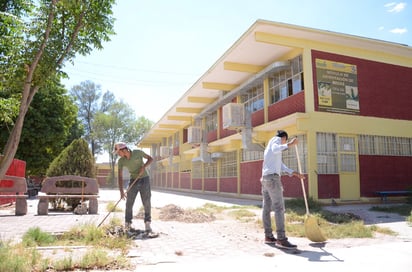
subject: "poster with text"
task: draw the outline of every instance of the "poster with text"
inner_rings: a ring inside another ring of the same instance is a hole
[[[357,77],[357,67],[354,65],[343,63],[320,59],[316,59],[316,72],[317,78],[318,100],[319,110],[322,111],[334,112],[352,114],[359,114],[360,105],[359,104],[359,97]]]

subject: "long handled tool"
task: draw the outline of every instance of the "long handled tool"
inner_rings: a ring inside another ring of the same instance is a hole
[[[301,177],[301,185],[302,187],[305,204],[306,210],[306,216],[304,225],[305,227],[305,231],[307,238],[313,242],[322,242],[326,241],[326,239],[322,233],[320,228],[319,225],[318,219],[314,217],[310,216],[309,210],[308,203],[305,190],[304,183],[303,179]],[[298,163],[298,167],[300,175],[302,173],[300,159],[297,145],[295,145],[295,150]]]
[[[111,212],[115,210],[117,206],[120,202],[122,199],[121,197],[116,203],[114,206],[103,219],[97,226],[98,227],[100,227],[107,218],[111,213]],[[141,176],[140,174],[128,187],[126,191],[126,196],[132,186],[134,185]]]

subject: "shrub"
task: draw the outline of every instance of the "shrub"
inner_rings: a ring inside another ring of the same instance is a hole
[[[52,176],[73,175],[88,177],[92,178],[95,177],[95,161],[86,141],[83,139],[76,139],[59,154],[52,162],[47,170],[46,175],[50,177]]]

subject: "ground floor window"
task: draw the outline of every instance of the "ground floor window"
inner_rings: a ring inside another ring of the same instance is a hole
[[[298,141],[298,152],[299,154],[302,171],[302,173],[307,173],[307,140],[306,135],[297,135],[297,136],[292,135],[288,137],[291,139],[294,137],[297,137]],[[296,171],[298,171],[298,163],[297,161],[295,147],[293,147],[283,152],[282,157],[282,159],[285,165],[290,168]]]
[[[236,177],[237,175],[237,151],[232,151],[234,152],[225,152],[221,160],[220,171],[221,169],[221,177]]]
[[[330,133],[325,133],[317,132],[317,165],[318,171],[317,169],[318,174],[338,174],[337,153],[337,139],[336,134]]]
[[[192,178],[202,178],[202,163],[199,161],[195,162],[193,162],[192,165]]]
[[[249,151],[245,149],[242,149],[242,162],[250,161],[263,160],[263,151]]]
[[[217,163],[204,163],[204,177],[207,178],[216,178],[217,176]]]

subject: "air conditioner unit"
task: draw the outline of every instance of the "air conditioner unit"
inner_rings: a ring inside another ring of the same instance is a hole
[[[167,146],[160,146],[160,156],[164,158],[165,157],[171,156],[170,155],[170,148]]]
[[[222,109],[223,113],[223,125],[223,129],[234,129],[243,128],[245,125],[244,110],[244,106],[243,104],[235,103],[229,103],[225,105],[224,105]]]
[[[187,133],[188,131],[188,140],[187,142],[191,144],[196,144],[201,143],[202,137],[202,131],[201,127],[199,127],[191,126],[190,128],[189,126]]]

